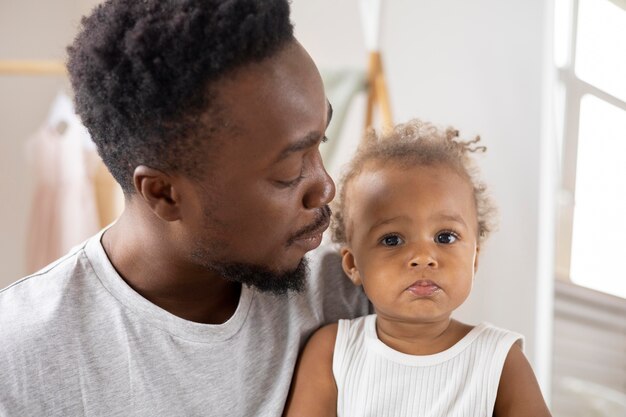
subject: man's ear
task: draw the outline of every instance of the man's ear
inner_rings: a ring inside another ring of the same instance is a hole
[[[351,249],[347,247],[342,247],[340,251],[342,258],[342,267],[344,271],[349,278],[356,287],[362,285],[362,281],[358,270],[355,264],[355,260],[353,255]]]
[[[477,244],[475,252],[474,265],[474,273],[476,273],[478,268],[479,261],[480,245]]]
[[[162,171],[142,165],[135,168],[133,176],[133,183],[138,194],[158,217],[169,222],[179,220],[181,216],[179,196],[177,188],[173,185],[171,177]]]

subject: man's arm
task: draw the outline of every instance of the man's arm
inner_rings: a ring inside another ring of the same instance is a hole
[[[531,367],[525,356],[518,345],[514,344],[508,354],[503,369],[501,376],[494,408],[494,417],[550,417],[551,415],[546,405],[535,376]]]
[[[298,360],[284,414],[285,417],[322,417],[331,416],[336,417],[337,397],[337,389],[332,370],[333,353],[337,332],[337,322],[323,327],[314,333],[306,345]]]

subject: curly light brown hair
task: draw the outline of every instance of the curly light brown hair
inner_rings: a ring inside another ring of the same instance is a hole
[[[371,129],[367,134],[351,162],[347,165],[340,181],[338,195],[333,204],[333,215],[331,225],[332,238],[335,243],[348,244],[350,235],[347,229],[346,219],[347,205],[346,196],[350,183],[361,173],[367,169],[366,165],[373,162],[382,163],[392,163],[402,168],[422,166],[444,165],[451,168],[469,181],[472,186],[476,209],[478,226],[478,242],[483,243],[496,226],[496,206],[488,194],[486,186],[479,178],[479,171],[469,153],[485,152],[487,147],[479,145],[480,136],[468,141],[459,140],[459,131],[452,128],[441,129],[430,123],[415,119],[406,123],[397,125],[392,129],[381,134]]]

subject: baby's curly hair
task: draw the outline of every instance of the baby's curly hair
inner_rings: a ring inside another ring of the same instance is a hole
[[[285,44],[294,39],[288,0],[107,0],[95,8],[90,16],[83,18],[80,32],[69,49],[68,69],[75,96],[76,110],[90,133],[105,163],[127,195],[134,193],[132,177],[135,167],[144,164],[157,169],[182,173],[194,177],[199,176],[205,156],[195,150],[221,127],[219,107],[215,105],[212,88],[219,79],[237,68],[273,55]],[[210,117],[200,117],[210,110]]]
[[[440,129],[430,123],[414,119],[380,135],[373,130],[369,131],[352,160],[346,168],[340,182],[338,195],[333,204],[333,215],[331,225],[332,238],[335,243],[347,244],[349,240],[345,216],[346,210],[346,192],[350,183],[363,171],[369,162],[392,163],[404,168],[419,166],[429,166],[442,164],[450,167],[468,180],[472,186],[477,211],[478,231],[478,240],[481,244],[495,228],[496,224],[495,216],[497,211],[495,204],[487,193],[486,186],[479,178],[479,171],[469,154],[476,152],[485,152],[487,147],[478,145],[480,137],[467,141],[460,140],[458,131],[452,128]]]

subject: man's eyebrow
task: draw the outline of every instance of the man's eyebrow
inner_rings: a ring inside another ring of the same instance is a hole
[[[282,150],[277,159],[276,162],[278,162],[286,158],[290,155],[296,152],[313,147],[319,142],[321,136],[320,132],[312,131],[307,134],[301,139]]]
[[[316,131],[311,131],[296,143],[290,145],[281,151],[276,161],[276,163],[286,158],[293,153],[301,151],[315,146],[323,135]],[[329,124],[332,117],[333,112],[332,105],[327,100],[328,108],[327,121],[327,125]]]

